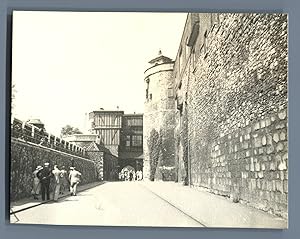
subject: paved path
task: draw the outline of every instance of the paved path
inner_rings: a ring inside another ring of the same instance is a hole
[[[93,184],[85,186],[82,189],[94,187],[81,192],[75,197],[70,196],[60,199],[58,203],[50,202],[41,205],[36,202],[18,203],[12,207],[14,211],[20,210],[16,214],[18,221],[14,215],[11,215],[11,223],[22,223],[76,225],[95,225],[118,226],[139,226],[184,227],[231,227],[254,228],[287,228],[287,220],[274,216],[257,209],[238,203],[233,203],[227,199],[195,188],[185,187],[177,183],[169,182],[108,182],[101,185]],[[31,208],[31,204],[37,205]]]
[[[29,223],[42,224],[84,225],[131,226],[150,226],[173,227],[202,227],[203,225],[196,220],[187,215],[153,193],[138,182],[109,182],[81,192],[77,196],[62,198],[57,203],[51,202],[18,212],[16,215],[19,221],[11,214],[11,222],[27,224]]]
[[[287,228],[287,220],[262,211],[240,203],[233,203],[227,198],[210,193],[197,187],[193,188],[187,186],[183,186],[177,183],[171,182],[140,182],[140,184],[180,210],[181,210],[203,224],[208,227],[226,227],[249,228],[275,228],[282,229]]]

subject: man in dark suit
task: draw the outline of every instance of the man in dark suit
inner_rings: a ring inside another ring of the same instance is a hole
[[[47,200],[50,200],[50,179],[52,175],[51,170],[49,168],[49,164],[48,162],[44,164],[44,168],[38,172],[37,177],[40,179],[41,187],[42,200],[44,201],[46,196],[47,196]]]

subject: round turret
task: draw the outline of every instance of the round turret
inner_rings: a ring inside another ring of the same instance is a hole
[[[164,169],[168,168],[172,171],[175,163],[174,150],[174,144],[175,110],[174,87],[173,71],[174,61],[168,57],[164,56],[160,49],[158,56],[149,61],[150,66],[144,73],[145,94],[144,117],[144,177],[153,180],[153,176],[157,179],[173,180],[170,175],[163,175],[162,171],[168,172]],[[150,161],[151,153],[149,149],[151,142],[150,135],[156,133],[159,135],[161,141],[160,158],[155,171],[157,176],[151,175],[153,165]]]

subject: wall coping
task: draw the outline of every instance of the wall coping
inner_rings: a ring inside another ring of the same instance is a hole
[[[42,145],[40,145],[30,142],[24,140],[11,137],[11,142],[13,142],[25,145],[29,145],[34,146],[34,147],[43,149],[49,152],[54,152],[62,154],[76,158],[77,158],[91,162],[95,163],[93,162],[95,161],[85,158],[75,155],[64,152],[54,149],[46,147]]]

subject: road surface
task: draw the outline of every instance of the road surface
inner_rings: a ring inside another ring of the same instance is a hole
[[[57,202],[48,203],[16,213],[17,218],[20,220],[15,223],[32,224],[51,224],[68,225],[121,226],[148,226],[171,227],[202,227],[201,223],[187,215],[137,182],[109,182],[79,193],[77,196],[72,196],[61,199]],[[15,222],[13,214],[11,215],[11,222]]]

